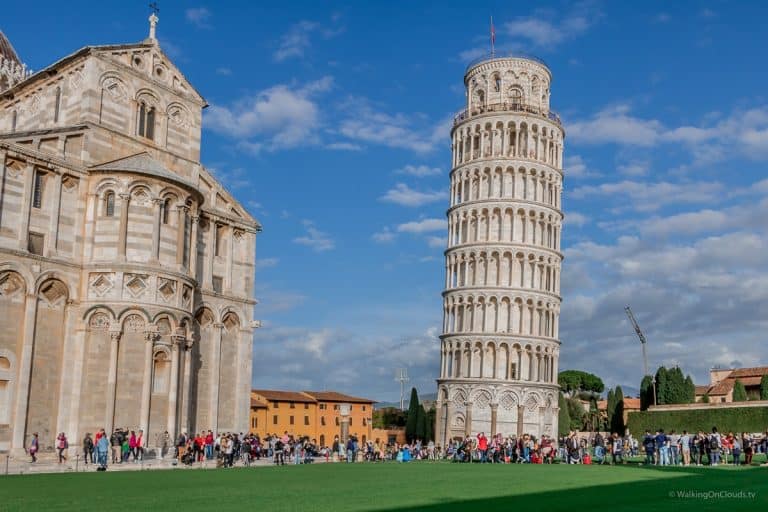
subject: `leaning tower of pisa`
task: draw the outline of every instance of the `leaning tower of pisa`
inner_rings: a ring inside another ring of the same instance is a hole
[[[563,215],[561,211],[563,130],[559,117],[549,108],[552,73],[539,58],[517,56],[485,58],[469,65],[464,76],[467,100],[466,107],[455,116],[452,132],[452,168],[450,176],[450,206],[447,212],[449,232],[445,263],[444,319],[437,403],[437,440],[443,444],[452,439],[478,433],[512,435],[556,436],[558,415],[557,384],[559,349],[558,330],[561,262],[560,241]]]

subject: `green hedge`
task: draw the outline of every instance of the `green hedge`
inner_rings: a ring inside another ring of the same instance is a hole
[[[768,428],[768,407],[741,407],[737,408],[721,408],[668,411],[655,411],[633,412],[629,414],[627,427],[634,436],[639,436],[647,430],[654,431],[661,428],[668,432],[672,430],[679,432],[686,430],[690,432],[701,430],[707,432],[711,431],[712,427],[716,426],[720,432],[765,432]]]

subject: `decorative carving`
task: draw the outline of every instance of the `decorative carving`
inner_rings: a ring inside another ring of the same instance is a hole
[[[91,281],[90,288],[94,293],[96,295],[100,297],[105,295],[107,293],[113,288],[114,284],[112,278],[111,279],[112,273],[91,273]]]
[[[131,314],[126,318],[124,323],[126,331],[134,332],[138,332],[143,331],[145,327],[145,323],[143,318],[139,315],[135,314]]]
[[[78,69],[71,74],[69,78],[69,83],[71,91],[75,91],[79,90],[83,83],[85,78],[83,73],[81,69]]]
[[[48,281],[41,286],[39,295],[41,299],[43,299],[45,305],[53,309],[57,309],[63,306],[66,301],[68,294],[67,288],[61,281],[54,279]]]
[[[174,297],[176,293],[176,282],[172,280],[163,278],[158,278],[158,295],[161,301],[168,303],[171,302]]]
[[[99,312],[92,315],[89,321],[89,328],[92,330],[107,330],[110,325],[109,317],[104,313]]]
[[[147,283],[148,275],[132,274],[125,274],[125,289],[133,298],[137,298],[144,294],[148,287]]]
[[[79,179],[76,178],[70,175],[64,175],[62,179],[62,185],[65,192],[70,193],[74,192],[77,188],[79,184]]]
[[[105,80],[103,84],[104,88],[113,100],[117,102],[124,102],[128,100],[128,94],[125,86],[122,81],[114,77],[110,77]]]
[[[507,410],[511,410],[515,408],[517,404],[517,401],[514,396],[510,393],[504,393],[499,401],[499,402],[503,409]]]
[[[114,342],[118,342],[122,336],[122,332],[118,330],[110,330],[109,332],[111,340]]]
[[[192,289],[189,285],[184,285],[182,293],[182,307],[188,309],[191,307],[192,295]]]
[[[18,273],[11,271],[6,271],[0,274],[0,297],[10,299],[23,298],[25,286],[22,278]]]

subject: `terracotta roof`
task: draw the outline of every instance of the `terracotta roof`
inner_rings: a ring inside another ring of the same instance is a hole
[[[710,385],[698,385],[696,386],[695,387],[695,395],[703,395],[707,394],[710,388]]]
[[[251,399],[250,407],[253,408],[267,408],[267,404],[259,400],[252,398]]]
[[[742,368],[734,369],[728,376],[728,378],[737,378],[741,379],[744,377],[755,377],[759,378],[768,373],[768,367],[762,367]]]
[[[316,403],[315,399],[305,393],[288,391],[270,390],[265,390],[253,389],[252,393],[262,396],[265,399],[269,401],[285,402]]]
[[[708,392],[707,395],[723,396],[728,394],[732,389],[736,380],[726,379],[711,387]]]
[[[318,401],[337,402],[366,403],[372,404],[377,402],[376,401],[364,398],[356,397],[333,391],[304,391],[304,393],[313,397]]]
[[[625,410],[630,409],[640,409],[640,399],[638,398],[624,398],[624,406]]]

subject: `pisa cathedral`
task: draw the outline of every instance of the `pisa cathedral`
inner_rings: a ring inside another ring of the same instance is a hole
[[[455,116],[452,132],[452,170],[450,174],[450,206],[447,213],[449,227],[445,287],[443,294],[444,319],[437,404],[436,439],[445,446],[451,439],[479,434],[557,436],[558,410],[558,326],[560,302],[561,236],[562,157],[564,133],[559,117],[549,108],[551,72],[543,62],[531,57],[516,56],[499,58],[489,57],[469,65],[464,76],[468,105]]]
[[[52,449],[57,433],[65,431],[74,447],[86,432],[116,428],[143,429],[150,449],[159,446],[166,430],[172,438],[182,431],[248,431],[252,351],[255,238],[262,227],[200,162],[202,110],[207,103],[161,49],[155,36],[156,16],[150,17],[150,37],[138,43],[85,47],[32,74],[23,64],[7,39],[0,33],[0,450],[22,451],[35,431],[39,433],[41,449]]]

